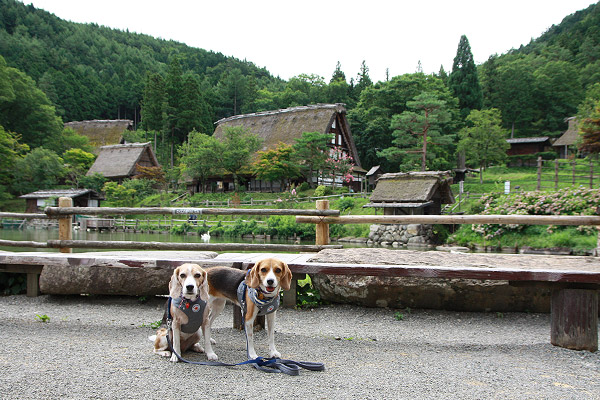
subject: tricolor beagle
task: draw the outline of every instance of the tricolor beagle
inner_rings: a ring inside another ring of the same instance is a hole
[[[159,329],[156,335],[149,338],[154,341],[154,353],[167,357],[171,356],[170,361],[177,362],[179,358],[169,350],[166,334],[170,334],[173,348],[177,354],[181,355],[183,351],[190,349],[196,352],[205,351],[200,343],[200,327],[203,331],[205,343],[208,342],[210,347],[210,335],[206,335],[206,327],[209,316],[207,275],[205,270],[196,264],[183,264],[175,269],[169,284],[169,288],[171,300],[169,309],[172,317],[172,329],[169,333],[165,328]]]
[[[257,357],[253,341],[253,333],[254,321],[258,315],[266,315],[269,350],[269,356],[278,358],[282,357],[275,347],[274,338],[275,317],[279,302],[280,289],[289,290],[292,277],[292,273],[285,262],[274,258],[267,258],[256,263],[253,268],[246,272],[238,269],[227,267],[215,267],[207,270],[207,279],[209,287],[209,305],[211,311],[205,332],[210,337],[210,328],[215,318],[223,309],[227,299],[241,307],[244,317],[245,332],[247,336],[248,356],[251,360]],[[217,356],[210,346],[210,340],[206,344],[206,353],[209,360],[217,360]]]

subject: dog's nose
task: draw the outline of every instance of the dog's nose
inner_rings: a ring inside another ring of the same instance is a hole
[[[267,282],[268,285],[271,286],[273,285],[274,281],[274,279],[268,279]]]
[[[188,292],[192,292],[194,289],[194,285],[190,285],[192,284],[188,285],[187,284],[186,288]]]

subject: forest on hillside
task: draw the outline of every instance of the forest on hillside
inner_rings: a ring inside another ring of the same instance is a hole
[[[590,116],[600,98],[600,3],[570,15],[532,42],[501,55],[493,54],[482,65],[475,65],[467,37],[457,38],[458,46],[452,70],[428,75],[420,71],[371,82],[367,59],[354,76],[346,75],[341,65],[332,66],[332,77],[321,77],[308,72],[285,81],[247,61],[169,41],[92,24],[81,24],[65,21],[45,11],[15,0],[0,0],[0,152],[4,154],[0,176],[0,195],[23,193],[23,170],[27,156],[77,168],[69,174],[78,175],[90,161],[86,140],[63,128],[61,123],[78,120],[127,118],[134,120],[140,137],[161,142],[159,156],[165,168],[177,166],[177,148],[187,143],[189,132],[212,134],[215,121],[232,115],[320,103],[345,103],[363,169],[380,164],[388,171],[424,169],[450,169],[456,165],[457,151],[466,152],[467,164],[476,167],[502,162],[507,137],[549,136],[558,137],[566,128],[565,118],[578,115],[582,118]],[[65,174],[37,182],[38,187],[67,182]],[[496,150],[486,153],[483,149],[495,142]],[[425,137],[430,144],[426,153],[422,145]]]

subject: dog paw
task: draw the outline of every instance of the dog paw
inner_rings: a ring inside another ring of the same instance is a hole
[[[215,339],[211,338],[210,339],[211,344],[215,345],[217,343]]]
[[[204,349],[198,342],[191,347],[191,350],[198,353],[203,353],[204,351]]]
[[[256,352],[249,352],[248,355],[249,359],[256,359],[258,356]]]
[[[269,354],[271,358],[281,358],[281,353],[276,350],[270,351],[270,354]]]
[[[179,361],[177,356],[174,354],[173,353],[170,359],[170,362],[177,362]]]
[[[169,351],[155,351],[155,353],[163,357],[169,357],[171,356],[171,352]]]
[[[218,359],[218,355],[217,357],[216,353],[212,352],[213,353],[207,353],[207,359],[210,361],[217,361]]]

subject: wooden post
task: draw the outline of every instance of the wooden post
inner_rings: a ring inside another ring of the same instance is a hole
[[[329,224],[322,222],[316,223],[316,240],[315,245],[328,245],[330,241],[329,234]],[[316,210],[329,210],[329,200],[316,200]]]
[[[541,183],[542,165],[542,158],[540,157],[538,157],[537,162],[537,189],[535,190],[540,191],[541,189]]]
[[[598,347],[598,291],[594,289],[559,289],[553,291],[551,305],[551,343],[554,345],[574,350],[587,350],[591,352],[597,351]]]
[[[72,214],[67,216],[63,216],[58,219],[59,229],[59,240],[72,240]],[[73,207],[73,202],[72,198],[66,197],[60,197],[58,200],[58,207]],[[60,253],[71,253],[73,249],[69,248],[60,248]]]
[[[559,176],[559,165],[558,160],[555,160],[555,190],[558,190]]]
[[[292,274],[292,278],[289,290],[284,292],[282,306],[286,308],[295,308],[297,301],[297,281],[299,278],[302,279],[305,277],[305,274],[296,274]]]
[[[590,189],[593,189],[593,172],[594,174],[593,162],[594,161],[590,160]]]

